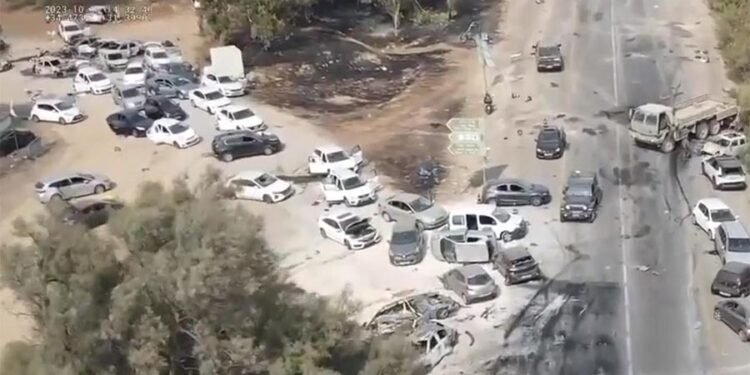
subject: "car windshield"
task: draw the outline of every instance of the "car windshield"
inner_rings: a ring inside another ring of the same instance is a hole
[[[168,127],[171,133],[174,134],[178,134],[187,131],[189,128],[186,126],[182,124],[175,124]]]
[[[144,71],[142,67],[138,66],[134,67],[129,67],[125,70],[125,74],[140,74],[144,73]]]
[[[100,73],[96,73],[89,76],[89,80],[93,82],[106,80],[107,78],[104,74]]]
[[[484,285],[489,284],[492,280],[489,275],[488,275],[484,273],[480,274],[477,274],[472,276],[468,278],[468,284],[471,285]]]
[[[750,238],[729,238],[728,245],[728,250],[732,252],[746,252],[750,253]]]
[[[509,218],[511,217],[509,213],[503,209],[499,208],[498,208],[493,211],[493,216],[501,222],[504,223],[511,219]]]
[[[591,194],[586,190],[569,190],[566,194],[565,199],[567,203],[574,204],[583,204],[585,205],[590,203],[593,198]]]
[[[539,140],[543,142],[558,141],[559,137],[557,131],[555,130],[545,130],[541,132],[540,131]]]
[[[48,60],[50,65],[55,66],[55,67],[60,65],[61,63],[62,62],[58,59],[50,59],[52,60]]]
[[[717,209],[710,212],[711,217],[711,221],[716,222],[730,222],[736,220],[735,216],[731,210],[727,209]]]
[[[123,55],[120,53],[111,53],[107,55],[109,60],[116,60],[123,59]]]
[[[415,212],[421,212],[430,209],[433,205],[433,203],[427,199],[423,197],[420,197],[409,203],[410,207],[412,207]]]
[[[218,79],[219,82],[222,83],[230,83],[234,82],[234,80],[227,76],[219,76]]]
[[[391,239],[391,244],[402,245],[417,243],[418,235],[417,231],[406,231],[404,232],[394,232]]]
[[[166,52],[154,52],[152,55],[153,58],[159,59],[163,59],[168,58]]]
[[[72,104],[71,103],[62,101],[62,102],[57,103],[56,106],[58,110],[63,111],[68,110],[74,108]]]
[[[136,88],[129,88],[122,91],[122,96],[125,98],[131,98],[136,97],[141,95],[140,90],[139,90]]]
[[[256,183],[262,187],[266,187],[271,185],[272,184],[277,181],[277,178],[269,174],[265,173],[259,177],[255,180]]]
[[[235,119],[239,120],[249,118],[253,116],[254,116],[254,114],[251,110],[247,109],[243,109],[239,111],[233,113]]]
[[[341,151],[337,151],[327,154],[328,163],[329,162],[338,162],[343,161],[348,159],[349,157],[345,152]]]
[[[190,81],[183,78],[177,78],[173,80],[173,83],[177,86],[183,86],[187,85],[191,83]]]
[[[212,91],[205,94],[206,99],[211,100],[215,100],[223,98],[223,96],[220,92],[216,91]]]
[[[64,26],[64,31],[71,32],[79,31],[81,29],[76,25],[67,25],[69,26]]]
[[[558,47],[554,46],[550,47],[541,47],[538,49],[538,53],[540,57],[550,57],[558,55],[559,53]]]
[[[349,190],[357,188],[362,186],[366,183],[360,179],[359,176],[353,176],[342,181],[342,184],[345,190]]]
[[[742,168],[740,167],[728,167],[723,169],[724,174],[731,175],[744,175],[744,172]]]
[[[721,139],[716,142],[719,146],[726,147],[728,147],[730,144],[729,140],[725,139]]]

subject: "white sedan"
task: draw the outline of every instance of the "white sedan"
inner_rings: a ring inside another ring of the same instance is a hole
[[[189,99],[193,107],[199,108],[206,111],[210,114],[213,114],[217,112],[219,108],[225,107],[231,104],[231,100],[226,97],[216,89],[208,88],[201,88],[190,91],[189,95]]]
[[[236,105],[228,105],[230,106],[223,107],[215,113],[217,121],[216,125],[216,129],[220,131],[247,130],[258,132],[266,130],[267,128],[262,118],[261,118],[246,106]]]
[[[162,144],[170,144],[178,148],[187,148],[197,144],[201,141],[201,137],[199,137],[191,127],[175,119],[163,118],[155,121],[151,127],[146,132],[146,137],[157,145]]]
[[[128,64],[124,72],[123,79],[123,83],[126,85],[141,86],[145,84],[146,76],[146,72],[141,62],[135,62]]]
[[[325,214],[319,218],[318,225],[321,236],[325,239],[329,239],[342,244],[349,250],[359,250],[374,244],[380,242],[381,236],[377,230],[370,222],[369,218],[363,218],[349,211],[339,211]]]
[[[239,80],[226,75],[210,73],[204,73],[201,79],[201,84],[207,87],[214,88],[220,91],[224,95],[228,97],[235,97],[244,95],[246,92],[245,84]]]
[[[293,195],[295,191],[290,183],[268,173],[257,171],[246,171],[229,178],[226,183],[226,187],[232,189],[235,198],[262,201],[266,203],[276,203],[284,200]]]
[[[692,222],[707,233],[712,240],[714,239],[716,230],[720,225],[721,223],[737,221],[737,217],[729,207],[724,202],[717,198],[706,198],[697,202],[697,203],[692,212]]]
[[[71,102],[58,99],[43,99],[35,101],[30,113],[30,119],[35,122],[55,122],[62,125],[76,123],[84,120],[87,117]]]

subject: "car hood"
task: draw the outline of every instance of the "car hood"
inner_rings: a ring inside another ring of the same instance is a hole
[[[750,253],[740,252],[735,252],[727,251],[725,256],[727,264],[729,262],[737,262],[746,264],[750,265]]]
[[[206,102],[215,107],[223,107],[231,104],[231,100],[230,99],[226,97],[222,97],[222,98],[214,100],[209,100]]]
[[[353,195],[358,197],[360,196],[372,194],[374,192],[370,184],[366,182],[364,185],[354,189],[350,190],[347,191],[348,194]]]
[[[416,242],[412,243],[404,244],[395,244],[391,243],[389,249],[390,255],[401,256],[406,256],[418,254],[420,251],[418,247]]]
[[[369,219],[361,218],[360,220],[350,224],[344,229],[345,233],[350,234],[360,233],[369,231],[369,229],[374,229],[370,223]]]
[[[77,46],[77,51],[80,53],[91,53],[96,52],[96,48],[88,44],[84,44]]]
[[[62,112],[62,114],[66,117],[70,118],[81,114],[81,113],[80,109],[76,107],[73,107]]]
[[[129,60],[125,58],[121,58],[123,59],[110,59],[106,60],[107,63],[111,65],[118,65],[116,66],[127,65],[129,61]]]
[[[719,144],[712,141],[707,141],[703,146],[701,150],[702,153],[712,155],[723,152],[724,151],[723,147],[719,145]]]
[[[232,82],[230,83],[219,83],[219,87],[220,87],[226,90],[239,90],[243,89],[243,86],[241,82]]]
[[[415,214],[418,220],[424,223],[432,223],[440,221],[448,217],[448,212],[441,207],[437,205],[433,205],[433,206],[426,210],[419,212]]]
[[[276,181],[266,188],[270,191],[274,193],[280,193],[288,189],[291,185],[289,182],[278,179]]]
[[[257,116],[253,116],[243,119],[239,120],[235,120],[234,123],[235,123],[241,127],[245,128],[249,128],[258,126],[263,124],[263,121],[259,116],[255,115]]]
[[[145,101],[145,97],[141,96],[138,97],[126,98],[122,100],[123,106],[127,108],[136,108],[141,107],[144,105]]]
[[[553,151],[556,149],[561,147],[561,141],[557,140],[545,140],[543,141],[537,141],[537,148],[548,151]]]
[[[191,91],[200,87],[200,85],[195,83],[191,83],[181,86],[175,87],[183,93],[186,94]],[[183,77],[186,78],[188,77]]]
[[[91,86],[96,87],[108,87],[112,86],[111,80],[107,78],[108,79],[106,79],[99,81],[91,82]]]
[[[517,227],[521,226],[524,221],[524,219],[521,215],[513,214],[509,213],[510,217],[508,221],[502,224],[510,226],[513,228],[517,228]]]
[[[354,158],[350,157],[346,159],[341,161],[330,163],[329,164],[331,170],[344,169],[352,169],[356,168],[357,164],[357,163]]]
[[[182,141],[186,141],[195,138],[197,135],[192,127],[187,127],[189,128],[185,131],[181,133],[174,135],[178,140]]]

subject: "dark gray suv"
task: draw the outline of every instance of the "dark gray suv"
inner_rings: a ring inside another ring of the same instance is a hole
[[[563,191],[563,200],[560,207],[560,222],[573,221],[583,221],[594,222],[596,218],[598,210],[603,194],[598,182],[596,174],[587,172],[575,171],[568,179],[567,183]]]
[[[547,71],[562,71],[564,68],[564,63],[560,43],[549,41],[540,41],[534,46],[534,50],[536,58],[537,72]]]

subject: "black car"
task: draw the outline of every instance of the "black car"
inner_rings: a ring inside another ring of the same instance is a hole
[[[603,193],[598,182],[597,174],[590,172],[574,171],[569,177],[566,185],[563,190],[563,197],[560,209],[560,222],[573,221],[586,221],[592,223],[595,221],[600,204],[603,198]]]
[[[187,114],[182,110],[178,104],[168,98],[161,96],[154,96],[147,98],[144,104],[143,109],[147,117],[152,119],[169,118],[183,121],[187,118]]]
[[[501,206],[508,206],[527,205],[538,206],[551,202],[551,195],[548,188],[542,185],[526,182],[519,179],[505,178],[499,178],[487,182],[483,189],[479,199],[479,203],[489,203]]]
[[[67,224],[73,225],[78,224],[83,225],[90,229],[92,229],[107,223],[112,212],[122,209],[124,205],[117,201],[109,199],[83,199],[67,205],[62,212],[62,220]]]
[[[561,44],[549,40],[538,42],[534,47],[536,59],[537,70],[538,72],[547,71],[562,71],[564,68],[564,63],[561,48]]]
[[[221,134],[214,137],[212,144],[213,151],[216,156],[225,162],[229,162],[239,157],[253,156],[258,155],[269,155],[278,152],[282,149],[282,144],[277,136],[269,134],[263,134],[240,130]]]
[[[556,159],[562,157],[567,146],[566,134],[562,128],[550,126],[543,126],[539,133],[536,140],[536,155],[538,159]]]
[[[717,273],[711,285],[710,290],[712,294],[727,297],[745,297],[750,295],[750,265],[737,262],[727,262]]]
[[[107,126],[117,135],[141,137],[145,137],[147,131],[153,124],[154,120],[146,116],[143,110],[124,110],[110,115],[106,118]]]

